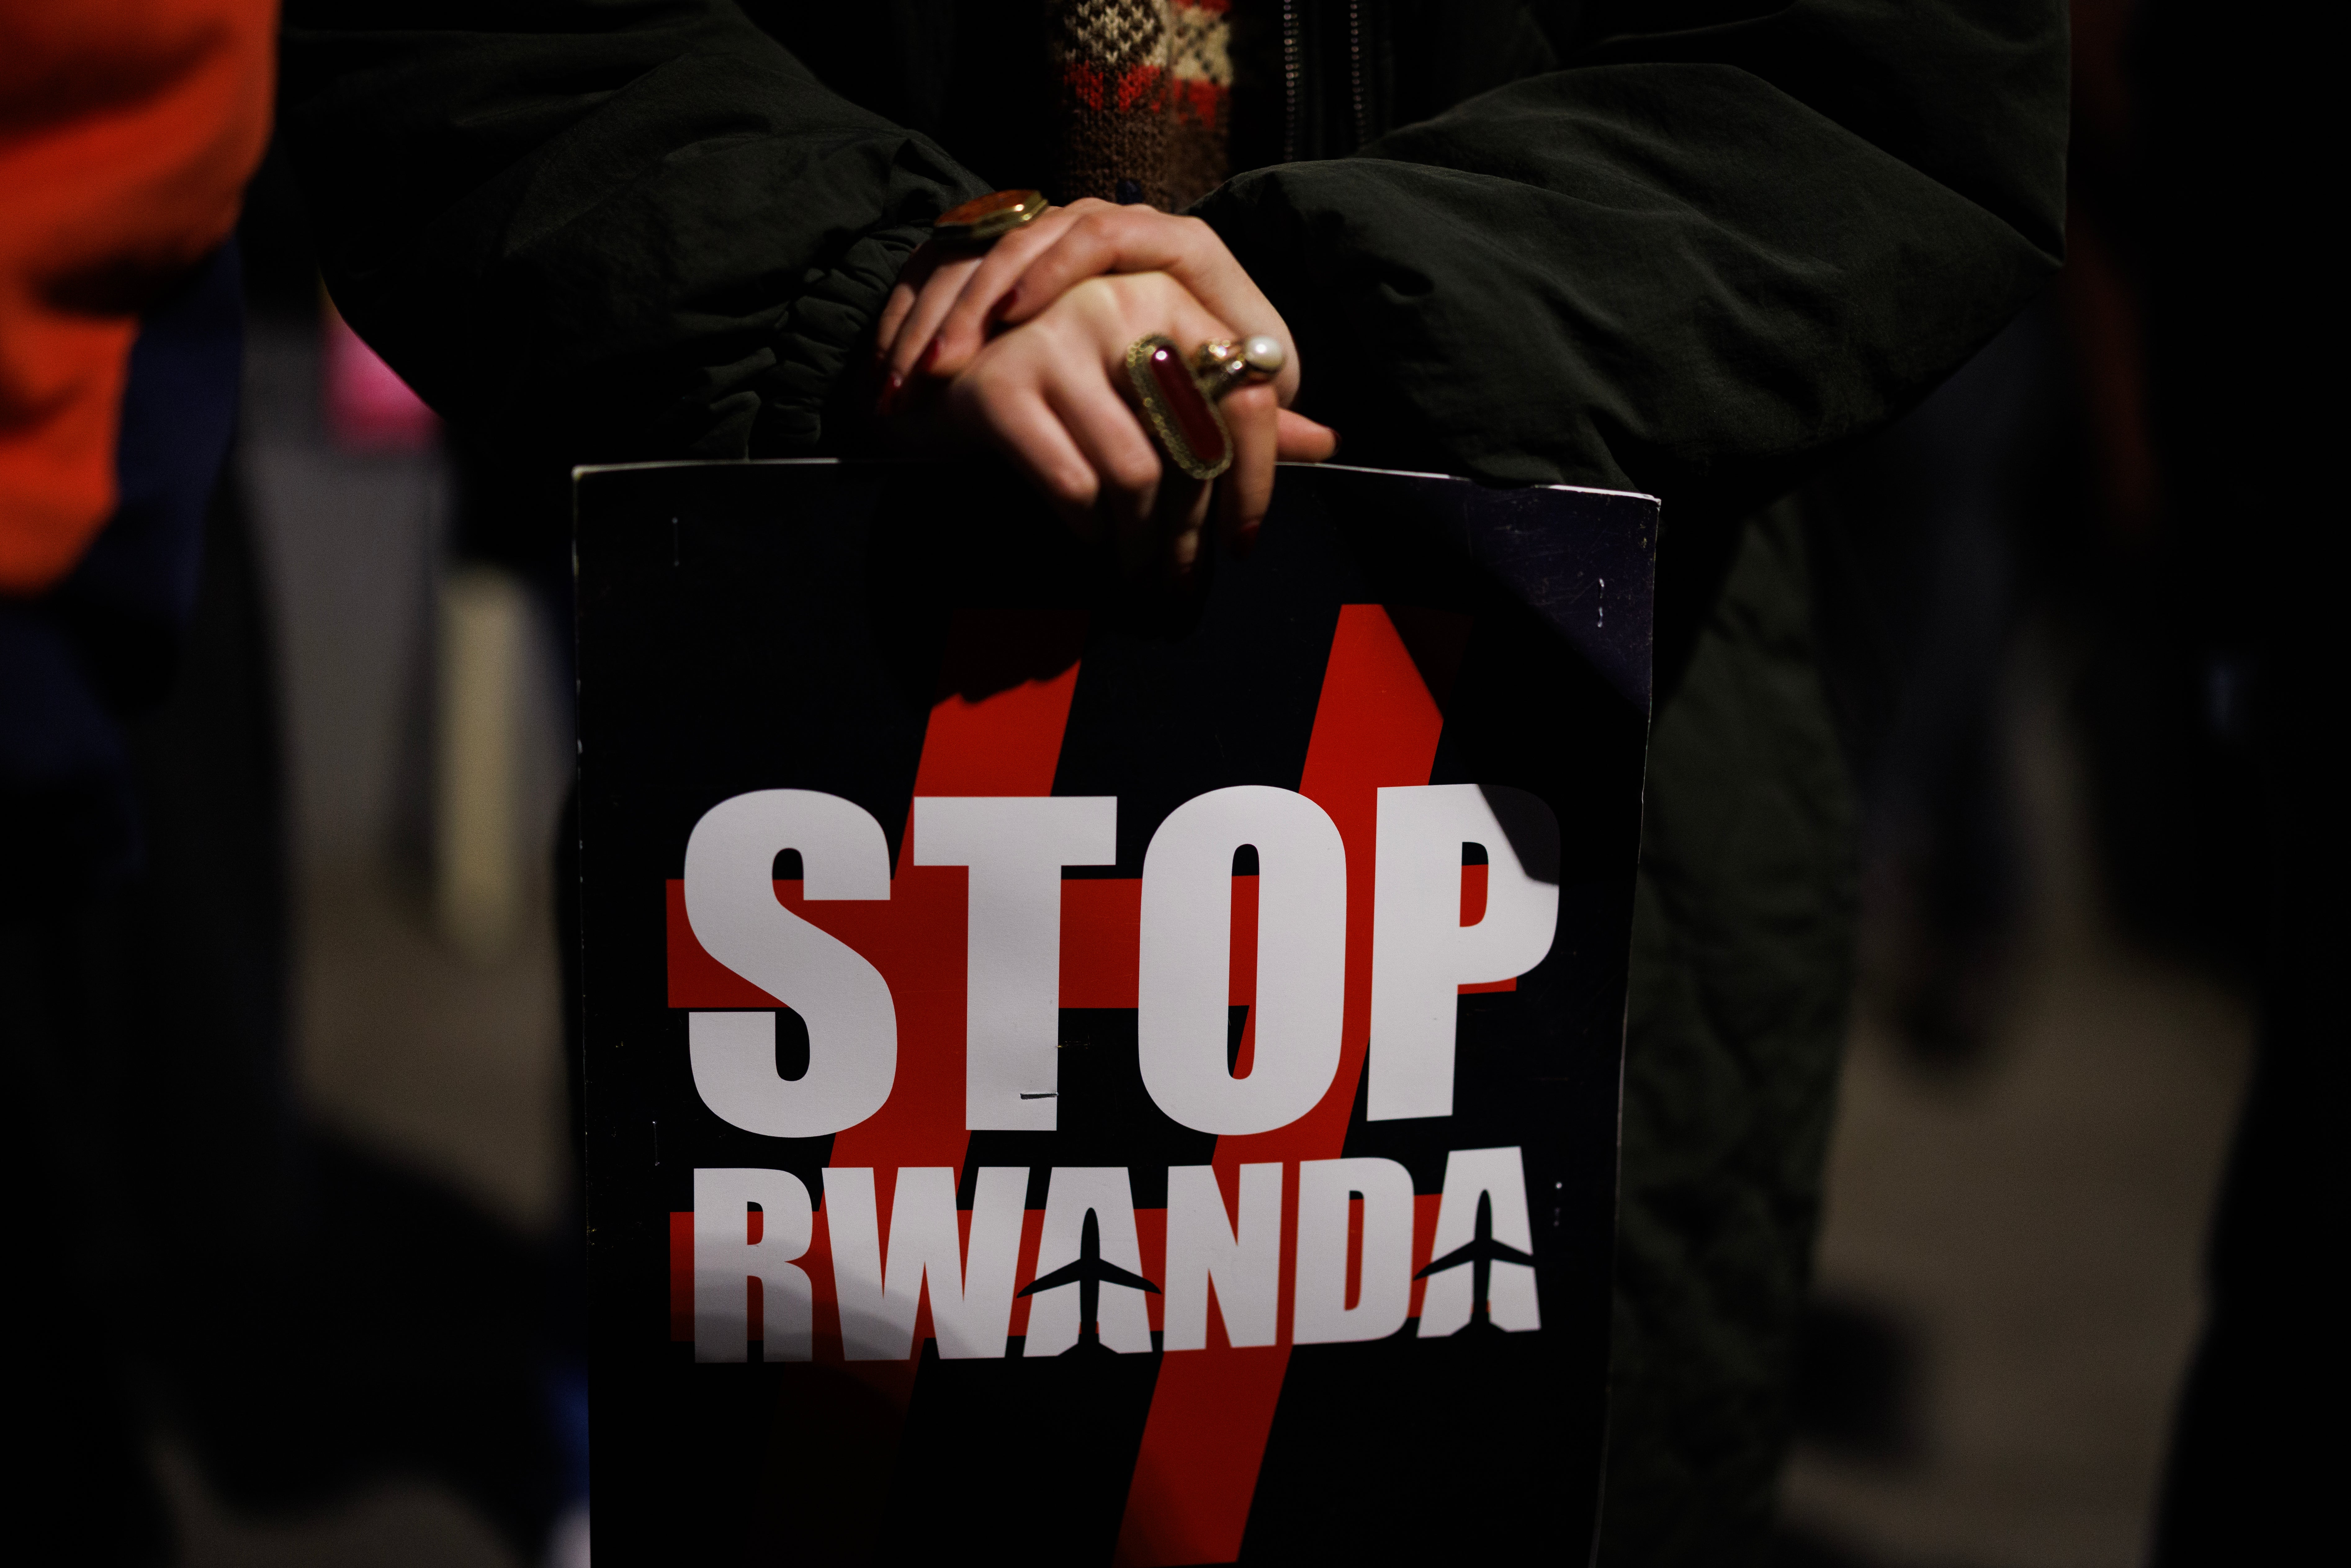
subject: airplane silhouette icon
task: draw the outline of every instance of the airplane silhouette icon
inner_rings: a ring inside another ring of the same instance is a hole
[[[1531,1265],[1533,1260],[1529,1254],[1492,1238],[1491,1193],[1480,1191],[1471,1240],[1435,1260],[1417,1272],[1414,1278],[1422,1280],[1467,1262],[1473,1267],[1473,1307],[1467,1331],[1475,1331],[1481,1327],[1496,1333],[1491,1322],[1489,1298],[1491,1267],[1496,1261]]]
[[[1102,1260],[1100,1250],[1100,1228],[1096,1213],[1090,1207],[1082,1217],[1079,1257],[1072,1262],[1038,1278],[1018,1292],[1024,1297],[1075,1282],[1080,1290],[1080,1332],[1077,1343],[1061,1354],[1115,1354],[1101,1345],[1097,1322],[1100,1285],[1109,1283],[1161,1294],[1158,1288],[1148,1280]]]

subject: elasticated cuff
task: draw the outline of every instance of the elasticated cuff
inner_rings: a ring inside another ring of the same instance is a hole
[[[862,350],[906,259],[927,235],[927,225],[904,225],[874,231],[855,241],[831,269],[810,269],[802,293],[791,304],[775,334],[776,364],[759,379],[761,408],[750,442],[752,456],[809,455],[840,447],[843,432],[826,427],[856,355]]]

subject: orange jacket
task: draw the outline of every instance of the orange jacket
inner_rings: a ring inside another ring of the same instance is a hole
[[[268,135],[277,0],[0,0],[0,593],[37,593],[67,574],[114,509],[117,427],[128,360],[142,308],[228,235]]]

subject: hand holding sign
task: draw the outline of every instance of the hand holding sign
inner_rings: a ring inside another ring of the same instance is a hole
[[[912,258],[876,329],[884,388],[878,410],[910,450],[956,439],[996,446],[1025,471],[1068,523],[1087,533],[1098,516],[1133,538],[1157,514],[1169,530],[1171,559],[1180,574],[1195,562],[1211,490],[1164,474],[1161,457],[1132,407],[1123,361],[1129,345],[1153,333],[1170,337],[1187,352],[1205,342],[1265,333],[1281,343],[1286,363],[1270,384],[1235,389],[1220,403],[1235,444],[1233,468],[1218,485],[1222,527],[1238,537],[1252,537],[1269,507],[1276,461],[1322,461],[1336,453],[1336,434],[1287,409],[1301,382],[1297,352],[1286,325],[1207,225],[1151,210],[1083,202],[1049,211],[977,257],[926,249]]]

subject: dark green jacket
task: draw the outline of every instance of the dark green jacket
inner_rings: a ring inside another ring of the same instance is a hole
[[[1291,3],[1331,32],[1351,8],[1375,19],[1368,144],[1354,155],[1244,172],[1200,205],[1300,331],[1308,409],[1339,424],[1353,460],[1449,470],[1502,482],[1568,481],[1656,492],[1675,513],[1740,514],[1784,489],[1807,460],[1914,401],[2000,326],[2056,264],[2062,242],[2066,82],[2064,10],[2052,0],[1710,0],[1523,6],[1502,0],[1405,0],[1355,6]],[[775,6],[797,57],[726,0],[288,0],[283,118],[333,293],[350,320],[453,422],[569,458],[660,453],[787,455],[833,449],[849,433],[830,401],[904,258],[945,204],[1040,173],[1041,53],[1033,0]],[[1346,152],[1353,105],[1315,68],[1301,85],[1307,148]]]
[[[1657,710],[1634,939],[1604,1560],[1618,1563],[1737,1564],[1763,1551],[1784,1426],[1786,1351],[1807,1268],[1843,1020],[1852,913],[1844,780],[1812,658],[1801,528],[1785,510],[1738,524],[1840,444],[1885,424],[1997,331],[2056,266],[2063,243],[2066,15],[2057,0],[1236,0],[1235,142],[1245,172],[1199,204],[1298,332],[1305,410],[1339,427],[1350,462],[1646,490],[1665,499]],[[858,436],[850,371],[897,270],[937,211],[990,188],[1047,183],[1044,60],[1036,0],[767,4],[757,24],[727,0],[287,0],[282,118],[333,293],[347,317],[465,435],[549,465],[647,455],[763,455],[837,451]]]

